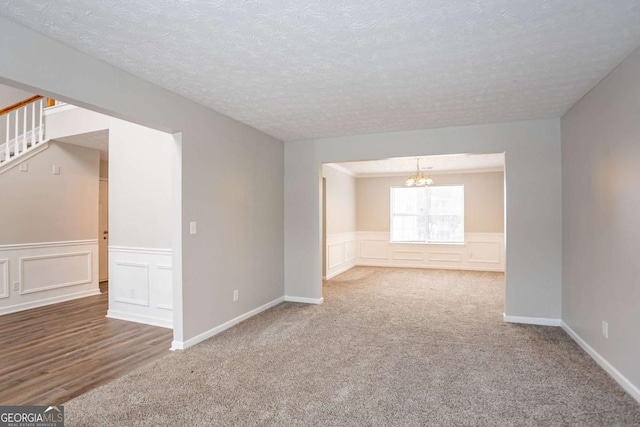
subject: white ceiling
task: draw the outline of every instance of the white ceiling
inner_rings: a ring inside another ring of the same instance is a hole
[[[327,164],[357,177],[408,174],[416,171],[416,159],[420,158],[420,170],[429,174],[460,172],[473,172],[504,171],[504,154],[499,152],[494,154],[465,154],[400,158],[394,158],[381,160],[337,163]]]
[[[102,160],[108,161],[109,141],[109,133],[107,129],[98,131],[75,135],[56,139],[56,141],[67,143],[93,149],[99,150],[101,159]]]
[[[17,22],[272,135],[285,140],[398,130],[559,117],[640,43],[640,1],[634,0],[329,0],[317,3],[294,0],[78,0],[61,2],[36,0],[1,0],[0,14]]]

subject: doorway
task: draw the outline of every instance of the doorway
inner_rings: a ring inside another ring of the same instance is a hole
[[[469,154],[387,159],[383,160],[324,164],[322,168],[323,193],[322,197],[323,279],[329,280],[357,266],[482,271],[504,273],[506,266],[505,225],[505,153],[490,154]]]
[[[109,225],[108,221],[109,203],[109,186],[108,177],[103,177],[102,174],[103,167],[102,165],[104,161],[101,160],[101,174],[99,184],[99,228],[98,232],[99,252],[99,281],[100,283],[108,281],[109,277],[109,257],[108,253],[109,243]]]

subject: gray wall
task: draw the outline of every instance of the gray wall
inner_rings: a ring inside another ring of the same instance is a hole
[[[195,103],[5,19],[0,17],[0,83],[11,84],[103,113],[170,133],[181,132],[181,149],[172,157],[179,162],[174,169],[175,194],[180,198],[174,204],[174,221],[181,216],[181,238],[171,244],[177,249],[174,261],[174,340],[183,342],[283,295],[283,186],[283,143],[274,138]],[[198,235],[188,235],[189,220],[198,220]],[[233,289],[240,289],[240,301],[232,303]]]
[[[339,171],[329,166],[323,165],[323,176],[326,180],[326,234],[329,235],[356,231],[356,180],[354,177]]]
[[[636,51],[562,117],[563,237],[563,320],[594,349],[633,383],[640,388],[640,263],[636,262],[635,250],[640,245],[640,191],[638,187],[640,180],[640,49]],[[609,323],[609,338],[605,339],[601,332],[602,320]]]
[[[28,172],[21,172],[18,166],[0,174],[0,193],[2,197],[0,215],[0,245],[51,242],[96,239],[98,232],[98,203],[99,151],[64,143],[50,142],[48,148],[23,162],[28,165]],[[52,175],[53,165],[60,166],[60,175]]]
[[[172,194],[172,153],[173,135],[116,119],[111,119],[109,125],[109,150],[110,160],[108,164],[111,169],[109,180],[109,245],[116,246],[170,249],[172,245],[171,234],[172,222],[171,218]]]
[[[0,109],[7,107],[19,101],[32,97],[35,94],[28,92],[9,86],[0,84]]]
[[[398,157],[467,153],[506,153],[506,194],[507,212],[506,315],[559,319],[561,306],[561,210],[560,123],[555,119],[535,121],[366,135],[322,139],[285,143],[285,294],[316,299],[322,297],[321,274],[321,235],[320,222],[321,190],[321,163],[370,160]]]
[[[465,232],[492,233],[504,233],[504,174],[500,172],[486,172],[484,173],[460,173],[431,175],[436,185],[465,185]],[[386,177],[357,178],[356,182],[357,194],[357,230],[363,231],[390,232],[390,187],[395,186],[403,186],[406,176]]]

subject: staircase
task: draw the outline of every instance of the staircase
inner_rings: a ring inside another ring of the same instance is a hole
[[[42,96],[37,95],[16,103],[0,110],[0,124],[6,124],[4,135],[0,135],[0,174],[20,163],[20,158],[25,159],[27,154],[34,153],[37,148],[46,146],[44,116],[43,112],[45,107],[49,101]]]

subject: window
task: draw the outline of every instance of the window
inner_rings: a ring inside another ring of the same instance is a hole
[[[431,242],[444,243],[464,243],[464,186],[458,185],[449,186],[409,187],[391,187],[391,242],[416,242],[427,243]]]

